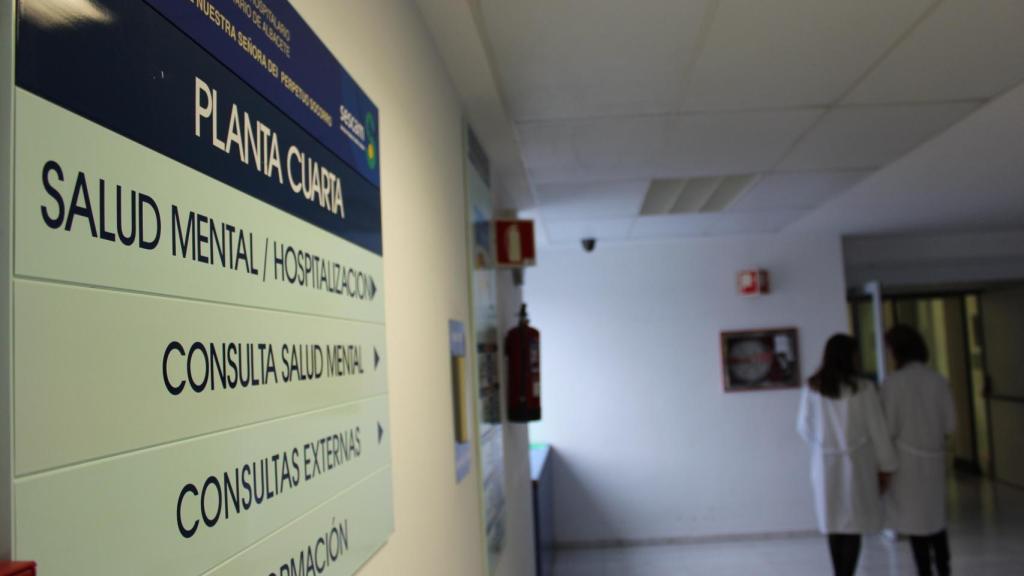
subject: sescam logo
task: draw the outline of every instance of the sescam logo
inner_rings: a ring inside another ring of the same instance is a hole
[[[372,113],[367,112],[365,124],[367,128],[368,142],[366,150],[367,162],[369,169],[376,169],[378,158],[378,153],[376,139],[375,135],[376,129],[374,118]]]
[[[372,113],[367,113],[364,123],[360,122],[345,106],[341,104],[339,116],[339,129],[357,146],[366,153],[367,163],[370,168],[375,169],[377,162],[377,148],[375,134],[375,123]]]
[[[365,147],[366,135],[366,131],[364,126],[344,105],[340,105],[340,129],[361,148]]]

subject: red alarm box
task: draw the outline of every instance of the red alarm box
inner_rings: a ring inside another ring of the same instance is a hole
[[[0,562],[0,576],[36,576],[36,562]]]
[[[766,270],[758,269],[751,269],[749,270],[743,270],[738,273],[737,284],[738,291],[741,295],[748,296],[753,296],[770,293],[770,286],[769,275]]]

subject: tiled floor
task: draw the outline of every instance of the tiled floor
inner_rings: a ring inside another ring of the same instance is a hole
[[[822,536],[784,539],[559,551],[555,563],[554,576],[819,576],[832,574],[826,543]],[[950,532],[954,574],[966,576],[1005,576],[1024,575],[1024,491],[979,481],[963,480],[954,485],[951,492],[951,519]],[[916,574],[908,542],[889,542],[877,536],[865,537],[857,576],[892,576]]]

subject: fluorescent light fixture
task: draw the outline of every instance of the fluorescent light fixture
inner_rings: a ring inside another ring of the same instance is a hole
[[[757,175],[737,175],[733,176],[703,177],[685,179],[658,179],[651,181],[640,214],[645,215],[707,213],[721,212],[734,201],[758,179]]]

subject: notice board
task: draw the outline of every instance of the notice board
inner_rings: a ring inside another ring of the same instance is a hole
[[[12,262],[6,278],[11,299],[11,374],[3,386],[11,421],[12,546],[15,558],[36,560],[42,574],[252,575],[351,574],[385,543],[393,528],[382,266],[379,110],[286,0],[17,0],[13,114],[13,190],[4,197]]]
[[[506,505],[504,451],[504,408],[501,395],[497,279],[492,240],[493,201],[489,183],[489,162],[471,129],[467,130],[467,155],[466,174],[471,251],[471,292],[473,304],[473,345],[474,375],[478,407],[478,443],[482,505],[487,566],[487,574],[495,574],[505,542],[506,522]]]

